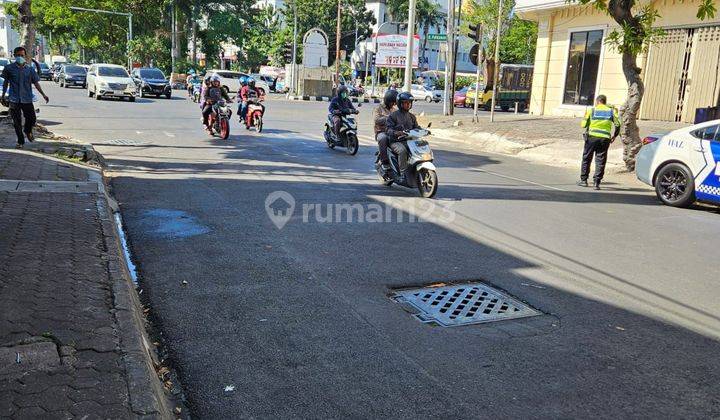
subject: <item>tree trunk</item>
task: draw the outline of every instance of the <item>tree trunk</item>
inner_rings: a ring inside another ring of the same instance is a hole
[[[21,23],[20,32],[20,45],[24,47],[26,51],[26,58],[29,60],[33,58],[35,53],[35,24],[31,6],[31,0],[19,0],[18,5],[18,16]]]
[[[640,70],[637,66],[637,56],[627,52],[622,54],[622,66],[624,74],[628,84],[628,91],[626,101],[620,111],[621,122],[620,133],[624,148],[623,159],[628,170],[632,172],[635,168],[635,157],[641,147],[641,142],[637,122],[637,118],[644,93],[645,87],[640,75]]]

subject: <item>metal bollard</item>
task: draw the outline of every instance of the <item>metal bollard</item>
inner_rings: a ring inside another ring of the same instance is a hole
[[[518,114],[518,107],[519,103],[518,102],[514,102],[515,106],[514,113],[517,114]]]

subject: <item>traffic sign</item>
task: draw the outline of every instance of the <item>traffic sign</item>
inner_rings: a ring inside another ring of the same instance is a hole
[[[427,36],[427,40],[430,41],[447,41],[447,35],[445,34],[428,34]]]

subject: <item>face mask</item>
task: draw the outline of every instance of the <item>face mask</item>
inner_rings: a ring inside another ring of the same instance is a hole
[[[347,97],[347,93],[341,93],[341,97],[342,99],[346,99]]]
[[[25,63],[26,61],[24,57],[20,56],[16,56],[18,57],[15,57],[15,62],[20,65],[26,64]]]

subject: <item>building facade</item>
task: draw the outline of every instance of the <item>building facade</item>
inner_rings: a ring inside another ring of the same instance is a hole
[[[0,57],[11,57],[13,49],[19,46],[19,35],[12,27],[11,23],[12,17],[5,12],[5,3],[10,2],[6,0],[0,0]]]
[[[517,0],[515,11],[522,18],[538,22],[538,35],[530,109],[531,114],[550,115],[581,116],[599,94],[607,95],[609,103],[620,106],[626,98],[627,85],[622,69],[621,55],[606,42],[609,32],[619,27],[608,15],[589,6],[570,5],[564,0]],[[666,32],[652,42],[647,53],[637,58],[646,89],[640,113],[640,119],[693,122],[696,108],[720,105],[720,17],[700,22],[696,17],[699,0],[657,0],[653,3],[660,16],[655,24]]]

